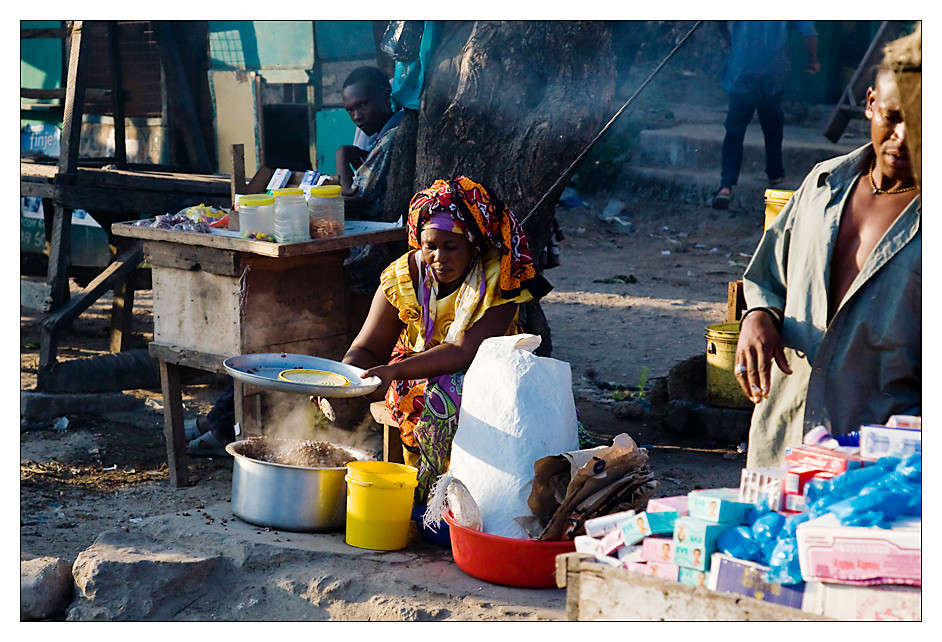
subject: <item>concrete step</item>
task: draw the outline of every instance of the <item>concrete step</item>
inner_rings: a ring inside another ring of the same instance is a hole
[[[634,164],[639,167],[670,169],[696,169],[712,174],[715,185],[719,183],[722,144],[725,133],[724,125],[715,123],[691,123],[663,129],[647,130],[640,132],[637,157]],[[863,144],[867,140],[853,136],[845,136],[837,143],[833,143],[824,137],[820,130],[786,125],[783,143],[783,159],[787,177],[801,179],[816,163],[848,152]],[[745,138],[742,177],[753,176],[765,180],[765,160],[764,139],[758,122],[754,121],[748,129]]]
[[[649,194],[661,197],[678,198],[688,203],[699,203],[708,208],[719,183],[719,170],[708,170],[681,168],[659,168],[630,166],[622,170],[618,178],[619,188],[629,188],[635,193],[641,195]],[[769,188],[768,181],[763,172],[759,174],[742,174],[738,184],[733,190],[733,198],[729,208],[730,213],[745,213],[756,216],[761,223],[765,207],[764,196],[765,190]],[[784,183],[773,189],[792,190],[797,189],[803,177],[789,176]]]

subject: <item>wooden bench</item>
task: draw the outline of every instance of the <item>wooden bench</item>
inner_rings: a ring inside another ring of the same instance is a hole
[[[384,401],[378,401],[370,404],[370,411],[375,421],[383,426],[383,461],[398,463],[404,463],[402,448],[402,443],[398,425],[392,417],[387,409]]]

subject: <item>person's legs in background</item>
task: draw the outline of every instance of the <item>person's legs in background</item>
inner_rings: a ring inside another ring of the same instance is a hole
[[[756,108],[758,117],[764,134],[766,155],[766,172],[771,185],[778,185],[784,180],[785,174],[782,149],[783,145],[784,113],[781,106],[782,92],[771,96],[757,95]]]
[[[756,109],[756,100],[751,94],[739,93],[729,93],[729,107],[724,124],[726,131],[722,147],[721,172],[721,178],[720,187],[713,199],[712,206],[717,209],[727,209],[731,198],[732,187],[737,184],[743,161],[743,144],[746,131]]]
[[[186,433],[190,440],[188,444],[188,454],[199,456],[226,456],[225,446],[235,440],[234,413],[234,381],[230,378],[223,392],[207,415],[196,419],[185,422]]]

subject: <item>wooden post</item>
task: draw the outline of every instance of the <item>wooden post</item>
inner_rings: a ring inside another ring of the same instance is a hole
[[[211,173],[211,166],[208,154],[199,124],[195,103],[187,79],[180,55],[173,25],[171,21],[152,21],[152,25],[154,29],[163,70],[166,76],[168,87],[168,98],[175,114],[173,120],[182,130],[183,137],[192,166],[200,173]]]
[[[75,182],[84,105],[86,75],[82,52],[84,47],[82,21],[74,21],[72,25],[68,69],[58,170],[54,180],[57,185],[69,185]],[[69,300],[68,271],[70,247],[72,209],[64,207],[57,196],[55,203],[52,227],[47,283],[50,289],[49,297],[44,307],[45,312],[56,311]],[[37,388],[41,389],[55,365],[58,345],[58,327],[54,324],[43,324],[41,331],[39,368],[37,374]]]
[[[181,383],[179,366],[160,360],[159,364],[161,384],[163,397],[165,422],[164,429],[166,442],[170,484],[177,488],[189,486],[187,443],[185,436],[183,424]]]
[[[112,107],[114,124],[115,151],[114,156],[116,164],[127,164],[125,118],[122,68],[119,43],[119,29],[116,21],[108,21],[107,28],[108,56],[112,74]]]
[[[728,287],[728,291],[727,312],[725,321],[728,322],[738,321],[745,310],[746,306],[743,291],[743,280],[729,282]]]

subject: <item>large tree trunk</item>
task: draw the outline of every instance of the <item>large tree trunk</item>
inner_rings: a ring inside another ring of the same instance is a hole
[[[467,175],[495,192],[521,220],[535,259],[550,239],[556,204],[568,181],[564,179],[527,220],[532,209],[596,135],[610,116],[616,76],[609,24],[602,22],[566,21],[481,21],[441,23],[440,39],[429,61],[416,135],[413,192],[423,189],[439,178],[457,174]],[[528,331],[543,335],[542,354],[551,352],[548,328],[537,301],[523,315]]]

